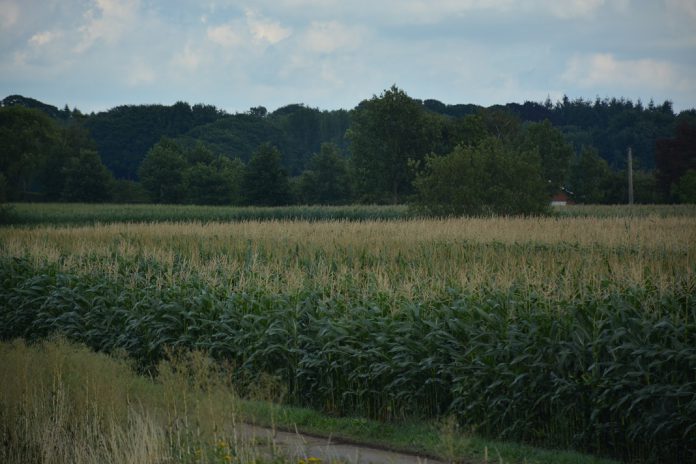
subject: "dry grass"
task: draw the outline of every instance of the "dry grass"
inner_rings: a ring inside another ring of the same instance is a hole
[[[168,463],[172,462],[215,463],[237,462],[250,462],[260,459],[254,444],[244,440],[236,427],[236,396],[224,383],[209,360],[198,352],[176,357],[160,366],[160,374],[156,383],[135,375],[126,363],[59,340],[28,347],[24,342],[0,343],[0,432],[0,462],[9,464],[33,462],[65,464],[96,463]]]

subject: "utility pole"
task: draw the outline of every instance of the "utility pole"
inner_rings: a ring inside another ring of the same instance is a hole
[[[628,204],[632,206],[634,202],[633,181],[633,170],[632,153],[632,149],[630,146],[628,149]]]

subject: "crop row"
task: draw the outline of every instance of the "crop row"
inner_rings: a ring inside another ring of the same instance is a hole
[[[11,205],[5,222],[18,225],[61,224],[77,225],[84,224],[126,222],[167,222],[190,221],[212,222],[217,221],[281,220],[387,220],[402,219],[415,216],[405,205],[387,205],[301,206],[262,207],[208,206],[184,205],[122,204],[68,204],[54,203],[36,204],[19,203]]]
[[[57,333],[101,351],[125,350],[146,369],[155,365],[167,347],[205,350],[216,359],[232,363],[240,390],[253,385],[262,372],[275,376],[288,392],[285,400],[339,414],[353,414],[388,419],[456,414],[462,425],[478,433],[541,444],[569,447],[628,459],[691,462],[696,458],[696,297],[692,288],[682,288],[660,298],[659,308],[645,306],[645,301],[655,301],[647,287],[553,303],[516,291],[453,295],[447,301],[400,302],[402,309],[394,314],[378,295],[335,295],[330,298],[306,290],[288,295],[265,292],[230,293],[193,279],[162,288],[144,277],[125,277],[65,274],[55,265],[35,266],[24,260],[4,258],[0,266],[0,337],[35,340]]]
[[[306,205],[275,207],[254,207],[130,204],[98,204],[19,203],[11,205],[7,213],[6,222],[19,225],[62,224],[67,225],[126,222],[176,222],[185,221],[218,222],[260,220],[306,220],[310,221],[325,220],[395,220],[412,218],[416,216],[415,212],[404,205],[348,205],[336,206]],[[696,207],[692,205],[577,205],[570,207],[556,208],[551,211],[551,215],[560,217],[624,218],[653,217],[696,217]]]

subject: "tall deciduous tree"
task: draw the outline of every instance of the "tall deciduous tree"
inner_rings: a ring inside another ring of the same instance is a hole
[[[281,167],[281,154],[277,149],[269,144],[262,144],[254,154],[247,165],[243,183],[243,191],[247,203],[254,205],[273,206],[284,205],[290,203],[290,190],[287,172]]]
[[[363,200],[400,202],[405,195],[412,192],[413,173],[409,166],[409,160],[421,160],[436,147],[437,131],[429,124],[431,120],[425,116],[424,108],[395,85],[378,96],[362,102],[355,111],[348,134],[356,178],[356,187]]]
[[[575,195],[576,200],[583,203],[605,203],[611,200],[611,184],[615,178],[606,161],[602,159],[596,149],[589,147],[584,147],[578,158],[572,163],[570,171],[570,189]]]
[[[41,111],[20,106],[0,107],[0,173],[5,175],[7,196],[9,200],[22,200],[27,194],[32,181],[56,145],[58,138],[58,129],[52,120]]]
[[[547,183],[547,190],[550,195],[554,194],[565,184],[573,154],[573,149],[565,140],[562,133],[554,127],[547,119],[542,122],[530,124],[527,128],[524,137],[524,144],[527,149],[538,149],[541,160],[542,175]]]
[[[321,151],[313,156],[309,162],[309,168],[299,178],[300,201],[309,204],[336,204],[348,202],[350,198],[350,178],[347,160],[341,156],[338,148],[333,144],[326,143],[321,146]]]
[[[425,169],[419,173],[414,182],[417,192],[417,207],[425,212],[437,215],[532,214],[544,212],[548,207],[549,203],[543,178],[538,154],[536,150],[517,150],[494,136],[483,140],[478,146],[458,146],[447,156],[429,156],[426,160]]]
[[[696,123],[690,124],[687,120],[683,120],[677,127],[675,133],[675,137],[670,139],[661,139],[656,141],[656,151],[655,158],[657,170],[656,176],[661,189],[666,195],[670,194],[674,186],[685,173],[690,170],[696,170]]]
[[[61,199],[65,201],[74,202],[102,202],[109,201],[112,196],[112,189],[114,180],[110,171],[105,167],[96,151],[83,149],[75,156],[70,157],[63,168],[64,184]]]
[[[673,185],[672,194],[678,203],[687,203],[696,204],[696,170],[691,169],[681,176],[677,182]]]
[[[164,138],[151,148],[139,168],[138,172],[142,185],[149,193],[153,201],[157,203],[181,203],[185,197],[185,189],[183,173],[187,165],[184,153],[178,145],[169,139]]]

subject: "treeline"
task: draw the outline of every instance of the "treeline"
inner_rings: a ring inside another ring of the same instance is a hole
[[[562,191],[578,203],[621,203],[627,200],[626,149],[632,147],[634,155],[634,190],[637,203],[696,202],[696,110],[675,114],[669,101],[658,105],[619,99],[530,102],[485,108],[474,105],[447,105],[435,100],[417,101],[395,86],[349,110],[322,111],[297,104],[285,106],[271,113],[259,106],[245,113],[229,114],[212,106],[190,104],[123,106],[88,116],[66,106],[63,110],[20,95],[5,98],[0,109],[0,195],[7,201],[153,202],[162,203],[258,205],[377,203],[413,203],[422,210],[439,214],[541,212],[553,194]]]

